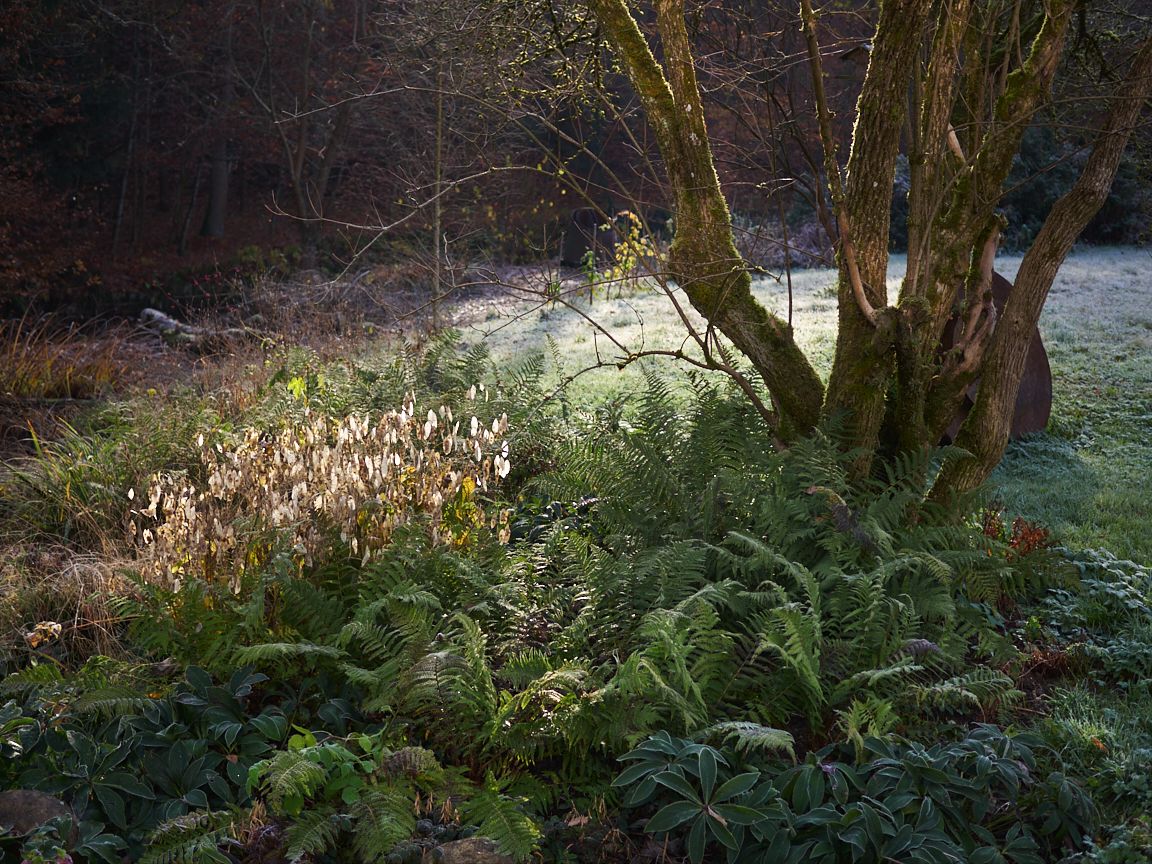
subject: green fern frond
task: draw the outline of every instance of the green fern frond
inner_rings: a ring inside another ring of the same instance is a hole
[[[885,736],[895,728],[899,721],[891,701],[870,695],[863,699],[853,699],[847,709],[836,711],[838,727],[847,740],[853,742],[858,760],[863,761],[865,752],[864,738],[879,738]]]
[[[416,823],[415,805],[410,794],[401,788],[377,787],[363,794],[351,807],[349,813],[353,821],[352,843],[359,860],[367,864],[381,860],[397,844],[409,838],[415,833]]]
[[[106,716],[120,716],[138,712],[152,701],[138,691],[128,688],[111,687],[102,689],[82,691],[71,704],[70,709],[77,714],[91,713]]]
[[[993,704],[1011,705],[1024,697],[1020,690],[1015,689],[1013,680],[1008,676],[996,670],[983,667],[977,667],[957,676],[941,681],[911,687],[907,695],[918,705],[931,707],[941,710],[967,710],[975,707],[987,710]]]
[[[427,654],[411,667],[405,677],[404,703],[418,715],[434,715],[452,727],[458,743],[460,735],[476,735],[489,724],[497,708],[498,698],[486,652],[486,638],[477,623],[461,612],[452,618],[458,629],[452,650],[438,651]]]
[[[398,697],[398,687],[402,666],[401,660],[394,659],[371,669],[366,669],[362,667],[346,663],[339,666],[340,671],[350,683],[357,685],[364,691],[360,701],[362,710],[375,713],[391,712]]]
[[[320,807],[302,812],[287,828],[284,838],[287,860],[293,864],[308,861],[334,847],[340,832],[340,826],[334,811],[328,807]]]
[[[407,674],[407,702],[416,709],[433,709],[452,704],[456,699],[457,683],[467,672],[468,666],[465,660],[455,653],[448,651],[436,651],[428,654],[410,668]]]
[[[852,694],[863,690],[872,694],[884,693],[892,694],[905,685],[910,685],[914,682],[916,674],[924,668],[913,662],[911,658],[904,657],[885,667],[861,670],[844,679],[837,682],[830,692],[829,701],[834,704],[844,701]]]
[[[523,689],[552,670],[552,665],[548,656],[542,649],[530,648],[518,652],[507,658],[497,674],[501,680],[517,690]]]
[[[809,585],[812,578],[811,572],[801,564],[771,547],[762,540],[740,531],[731,531],[724,546],[716,550],[721,557],[735,572],[745,577],[745,584],[762,588],[765,583],[776,586],[773,577],[788,576],[786,585]]]
[[[282,601],[280,605],[285,624],[300,634],[303,642],[328,643],[348,618],[355,603],[355,577],[347,563],[339,560],[318,568],[311,579],[292,579],[281,582]]]
[[[477,826],[478,834],[493,841],[502,852],[519,862],[528,861],[541,836],[541,828],[523,809],[521,803],[503,794],[499,785],[490,774],[487,778],[484,786],[461,805],[461,815],[465,823]]]
[[[378,771],[382,776],[394,779],[403,778],[420,783],[437,782],[444,776],[444,770],[433,752],[422,747],[408,746],[399,749],[386,758]]]
[[[726,721],[714,724],[698,732],[694,737],[698,740],[720,740],[744,753],[785,751],[795,760],[794,737],[786,731],[746,721]]]
[[[229,864],[230,859],[217,848],[227,840],[236,818],[235,813],[219,811],[197,811],[166,821],[153,830],[146,841],[146,849],[139,864]]]
[[[63,668],[53,663],[36,663],[11,673],[0,679],[0,693],[9,694],[26,694],[44,686],[61,684],[64,680]]]
[[[282,812],[286,799],[305,800],[319,790],[327,779],[327,773],[323,766],[309,757],[307,751],[297,750],[278,751],[272,758],[256,764],[251,771],[259,778],[273,812]]]
[[[344,658],[345,654],[342,650],[334,646],[320,645],[308,642],[276,642],[237,647],[233,655],[234,662],[239,666],[250,665],[257,666],[277,665],[289,660],[321,658],[331,660],[339,660]]]

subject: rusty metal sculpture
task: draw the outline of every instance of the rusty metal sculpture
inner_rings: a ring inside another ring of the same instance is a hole
[[[585,207],[573,210],[569,223],[564,233],[561,256],[561,265],[580,268],[586,264],[589,252],[593,253],[596,261],[610,261],[614,258],[617,241],[617,234],[611,218],[606,216],[595,207]]]
[[[1032,333],[1023,375],[1014,410],[1010,433],[1012,439],[1042,431],[1046,428],[1051,412],[1053,391],[1050,364],[1038,329]],[[978,379],[969,386],[963,403],[944,436],[943,443],[952,443],[960,428],[974,404],[979,385]],[[992,284],[993,302],[998,313],[1002,311],[1013,284],[998,273],[994,273]],[[942,350],[947,350],[953,345],[955,329],[959,322],[958,317],[954,317],[947,327],[941,345]]]

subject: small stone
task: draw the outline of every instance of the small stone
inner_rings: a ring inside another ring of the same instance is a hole
[[[433,861],[439,864],[514,864],[514,859],[499,853],[496,844],[486,838],[475,837],[448,842],[438,847],[433,854]]]
[[[25,836],[41,825],[55,818],[62,817],[71,817],[71,811],[63,802],[47,794],[31,790],[8,790],[0,793],[0,829],[5,829],[14,836]]]

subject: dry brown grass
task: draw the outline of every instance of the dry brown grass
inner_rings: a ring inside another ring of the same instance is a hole
[[[125,323],[85,327],[57,326],[47,318],[34,323],[27,320],[0,322],[0,461],[32,453],[35,439],[49,442],[67,431],[68,425],[89,408],[131,391],[135,386],[166,389],[189,380],[194,371],[187,362],[187,357],[141,336]]]
[[[123,654],[120,642],[120,619],[109,601],[128,590],[128,583],[119,572],[118,563],[101,555],[80,553],[60,545],[25,544],[0,547],[0,651],[19,665],[34,657],[42,660],[49,658],[69,667],[81,664],[86,658],[95,655],[117,656]],[[36,624],[54,622],[60,625],[59,635],[36,645]]]
[[[21,320],[0,323],[0,446],[9,446],[28,436],[31,429],[50,434],[60,420],[68,418],[78,403],[95,398],[111,390],[126,374],[129,362],[124,349],[126,334],[123,328],[102,333],[88,332],[72,327],[57,327],[49,318],[35,321]]]
[[[75,327],[57,328],[49,318],[36,321],[22,320],[0,323],[0,396],[12,399],[89,399],[107,391],[126,372],[122,347],[125,337],[123,330],[115,330],[100,334],[87,333]]]

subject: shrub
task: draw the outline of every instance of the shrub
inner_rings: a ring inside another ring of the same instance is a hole
[[[456,419],[450,408],[431,409],[417,418],[411,397],[402,410],[376,419],[351,417],[335,420],[306,411],[302,419],[271,433],[250,427],[228,442],[212,442],[201,434],[197,440],[205,480],[199,485],[186,476],[162,473],[152,480],[147,506],[133,511],[132,532],[139,540],[147,574],[177,588],[183,580],[223,581],[238,589],[248,568],[265,565],[278,544],[284,544],[302,567],[321,559],[335,535],[365,562],[387,545],[395,529],[420,514],[428,520],[435,540],[465,546],[476,529],[488,523],[495,529],[500,516],[486,517],[478,496],[510,471],[506,450],[491,452],[508,425],[506,416],[484,424],[473,415],[466,421]]]

